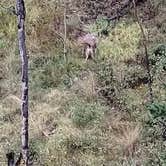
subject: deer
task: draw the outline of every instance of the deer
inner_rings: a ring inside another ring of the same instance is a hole
[[[97,44],[98,40],[97,42],[97,38],[94,34],[90,33],[88,33],[86,34],[77,38],[79,39],[77,40],[80,45],[82,45],[83,49],[82,50],[82,56],[85,57],[85,61],[87,61],[89,58],[94,59],[94,58],[96,54]]]

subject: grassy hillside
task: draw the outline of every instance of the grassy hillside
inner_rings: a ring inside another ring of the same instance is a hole
[[[166,129],[165,125],[166,105],[166,18],[166,5],[164,1],[158,6],[158,10],[156,10],[157,5],[156,1],[151,1],[151,8],[149,9],[149,2],[141,3],[137,7],[140,17],[143,21],[143,26],[148,38],[148,43],[147,43],[150,62],[151,73],[153,77],[152,87],[155,101],[152,105],[149,101],[149,92],[147,83],[148,77],[146,69],[144,50],[142,43],[142,36],[140,28],[132,14],[132,10],[123,18],[116,22],[116,26],[109,26],[109,37],[99,37],[98,51],[95,61],[91,60],[86,61],[82,58],[80,47],[71,38],[70,30],[67,37],[68,58],[67,63],[63,57],[63,45],[62,40],[59,34],[64,32],[60,25],[63,20],[63,9],[61,5],[57,4],[53,1],[46,2],[37,0],[30,1],[26,2],[27,11],[26,34],[26,40],[29,59],[29,68],[30,90],[29,108],[30,114],[29,120],[30,146],[30,157],[34,165],[39,166],[107,166],[166,166]],[[16,17],[9,13],[4,8],[0,8],[0,116],[0,157],[1,165],[6,165],[6,153],[13,150],[19,155],[20,149],[20,119],[20,78],[21,72],[17,41],[17,29]],[[86,30],[96,33],[97,22],[92,22],[84,27]],[[0,0],[0,4],[7,6],[14,5],[14,1],[7,2]]]

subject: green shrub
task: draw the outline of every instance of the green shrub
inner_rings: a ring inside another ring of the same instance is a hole
[[[166,70],[166,45],[162,44],[160,45],[158,45],[153,51],[151,56],[150,57],[150,62],[153,68],[153,72],[155,73],[160,72],[160,73],[164,70]]]
[[[158,117],[162,118],[163,116],[163,119],[166,115],[166,104],[164,103],[154,103],[148,106],[148,110],[149,110],[151,114],[154,119],[156,118],[160,118]]]
[[[162,139],[166,140],[166,128],[165,124],[166,116],[166,104],[164,103],[152,103],[154,104],[150,104],[148,107],[149,113],[150,111],[150,116],[151,116],[148,122],[147,123],[147,124],[150,128],[152,137],[156,138],[157,137],[159,139],[164,138]]]
[[[44,142],[46,141],[36,138],[37,139],[32,138],[31,140],[30,138],[29,147],[30,151],[29,152],[29,162],[35,164],[33,165],[38,164],[38,165],[40,164],[44,164],[40,162],[43,160],[42,159],[42,153],[40,153],[42,148],[43,150],[46,143]]]
[[[109,37],[105,39],[102,39],[99,44],[99,48],[101,56],[104,57],[111,58],[111,62],[115,62],[123,61],[136,58],[133,56],[137,53],[141,35],[140,34],[140,29],[138,25],[134,23],[129,25],[126,23],[121,21],[109,35]]]
[[[96,19],[96,21],[94,23],[86,25],[85,27],[85,31],[92,33],[93,33],[97,34],[102,32],[103,30],[107,30],[108,21],[103,17]]]
[[[76,126],[83,127],[85,127],[89,125],[94,125],[92,124],[96,123],[101,120],[104,114],[105,108],[100,105],[97,103],[92,103],[82,102],[77,100],[76,102],[73,102],[69,109],[71,112],[71,118],[73,122]]]
[[[76,61],[72,61],[64,62],[63,57],[58,56],[54,56],[50,57],[42,56],[43,57],[39,57],[32,59],[32,61],[30,64],[30,68],[31,72],[30,76],[30,82],[31,86],[38,89],[39,88],[45,89],[52,88],[60,86],[61,87],[70,87],[72,83],[72,79],[78,74],[82,67]]]
[[[17,22],[16,24],[16,18],[15,16],[10,14],[5,10],[3,11],[2,9],[0,12],[0,21],[1,19],[0,26],[0,35],[1,33],[4,37],[5,38],[9,40],[7,41],[14,41],[16,37],[16,33],[17,35],[16,31],[17,25],[16,27]],[[5,5],[6,7],[6,4]]]
[[[97,91],[99,95],[100,96],[104,98],[110,104],[118,101],[117,98],[120,86],[120,85],[116,76],[113,70],[113,68],[116,66],[113,66],[111,61],[109,60],[101,60],[103,61],[99,61],[97,67],[96,71],[97,75],[98,83]]]
[[[122,80],[123,87],[126,88],[133,88],[133,89],[138,87],[142,85],[143,84],[147,84],[148,82],[148,77],[147,72],[143,67],[139,65],[134,65],[136,66],[130,66],[124,69],[123,73],[124,73],[123,77],[124,77]]]
[[[158,165],[163,166],[165,166],[166,160],[166,154],[164,149],[162,152],[158,152],[154,157],[153,159],[149,159],[147,163],[145,164],[147,165],[154,166]]]

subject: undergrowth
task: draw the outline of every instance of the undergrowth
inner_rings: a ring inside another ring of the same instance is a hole
[[[166,106],[165,105],[166,98],[165,83],[165,54],[164,29],[163,16],[160,11],[156,17],[156,22],[152,24],[152,20],[144,22],[147,32],[150,38],[148,45],[150,49],[148,50],[150,61],[151,72],[153,76],[153,81],[152,85],[155,101],[153,104],[147,103],[148,99],[147,74],[144,61],[139,60],[145,56],[141,53],[143,49],[141,44],[142,40],[140,29],[136,23],[130,19],[125,18],[109,29],[109,36],[100,38],[98,47],[99,51],[95,61],[89,60],[85,63],[83,58],[79,54],[79,48],[69,40],[71,52],[67,56],[67,61],[64,61],[63,54],[63,43],[57,33],[63,33],[63,25],[59,25],[57,21],[63,22],[63,7],[56,8],[57,2],[49,1],[47,2],[35,0],[26,2],[27,8],[27,19],[26,26],[27,40],[27,45],[29,60],[29,79],[30,93],[29,104],[30,116],[29,120],[30,144],[30,160],[36,165],[57,166],[99,166],[144,165],[142,166],[160,165],[164,166],[166,162],[165,149],[166,132],[165,123]],[[0,134],[0,151],[4,161],[6,152],[13,150],[19,155],[20,145],[20,79],[21,72],[20,67],[20,60],[16,40],[16,19],[13,15],[9,15],[4,12],[0,11],[0,16],[1,20],[0,27]],[[101,18],[95,23],[90,24],[85,27],[85,30],[97,33],[106,27],[106,23]]]

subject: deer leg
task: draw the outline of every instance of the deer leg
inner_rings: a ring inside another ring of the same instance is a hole
[[[85,61],[86,63],[90,55],[90,51],[89,47],[86,47],[85,54]]]
[[[82,50],[82,55],[84,58],[85,54],[85,47],[83,47]]]
[[[92,48],[91,56],[93,60],[95,56],[95,48]]]
[[[89,57],[89,53],[87,51],[86,53],[85,56],[86,54],[85,63],[87,61]]]

